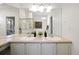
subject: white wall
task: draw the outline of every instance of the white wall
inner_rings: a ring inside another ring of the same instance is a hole
[[[58,8],[54,8],[52,11],[52,15],[53,23],[53,28],[52,26],[53,30],[53,34],[51,35],[56,36],[61,36],[62,34],[61,35],[62,29],[61,27],[62,23],[61,25],[62,19],[62,9],[57,7]]]
[[[49,36],[61,36],[62,34],[62,26],[61,28],[62,22],[62,8],[61,7],[62,5],[57,3],[57,5],[55,2],[53,5],[52,3],[52,8],[53,8],[49,14],[48,13],[48,18],[47,18],[49,21],[49,28],[48,32]],[[52,25],[53,31],[52,29],[53,33],[54,34],[51,34],[51,30],[50,26],[51,28],[51,23],[50,18],[52,15],[52,19],[53,27]]]
[[[72,49],[72,54],[79,54],[79,4],[62,4],[62,36],[66,37],[71,38],[73,46]]]
[[[15,23],[16,27],[15,25],[16,31],[15,31],[17,34],[18,30],[17,31],[18,25],[17,23],[18,19],[18,10],[15,8],[8,6],[4,4],[5,5],[0,5],[0,35],[6,35],[6,16],[15,16]]]
[[[54,37],[56,35],[68,38],[72,40],[72,54],[78,54],[79,56],[79,45],[78,47],[79,43],[79,4],[57,4],[53,10],[52,11],[52,16],[54,17],[53,20],[53,29],[54,35],[53,33]]]

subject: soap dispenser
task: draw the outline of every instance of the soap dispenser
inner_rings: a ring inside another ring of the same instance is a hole
[[[34,33],[34,37],[36,37],[36,30]]]
[[[45,30],[44,35],[46,38],[47,36],[47,32]]]

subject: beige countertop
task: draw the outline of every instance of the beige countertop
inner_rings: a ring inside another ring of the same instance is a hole
[[[55,36],[56,37],[45,37],[47,38],[43,37],[42,38],[36,37],[21,37],[23,36],[19,37],[21,36],[17,36],[12,38],[10,37],[8,37],[0,38],[0,46],[2,46],[10,42],[13,43],[20,43],[33,42],[41,42],[39,43],[43,42],[47,42],[56,43],[61,43],[59,42],[64,43],[72,43],[72,41],[68,39],[63,38]]]
[[[2,38],[0,40],[0,47],[4,45],[9,43],[10,42]]]
[[[4,36],[0,36],[0,47],[7,44],[11,41],[12,38],[10,37]]]
[[[55,36],[56,37],[40,37],[42,38],[38,37],[14,37],[13,40],[9,41],[12,42],[24,42],[22,43],[26,42],[24,43],[29,42],[49,42],[58,43],[56,42],[60,43],[58,42],[66,43],[64,42],[68,43],[72,43],[72,41],[68,39],[63,38]]]

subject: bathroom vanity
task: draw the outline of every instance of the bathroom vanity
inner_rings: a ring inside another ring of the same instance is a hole
[[[71,48],[72,50],[72,44],[71,40],[65,39],[66,38],[56,37],[45,37],[47,38],[43,37],[39,38],[40,37],[15,37],[14,39],[10,41],[11,53],[13,55],[71,55],[71,50],[72,52]]]

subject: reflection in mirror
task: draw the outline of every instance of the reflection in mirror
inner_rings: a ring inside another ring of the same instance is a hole
[[[19,18],[19,34],[26,35],[26,36],[30,36],[32,31],[33,31],[33,19],[31,18]]]
[[[42,22],[35,22],[35,27],[36,29],[41,28],[42,28]]]
[[[15,33],[15,17],[6,17],[6,21],[7,19],[6,24],[6,31],[7,33],[5,34],[10,35]]]

